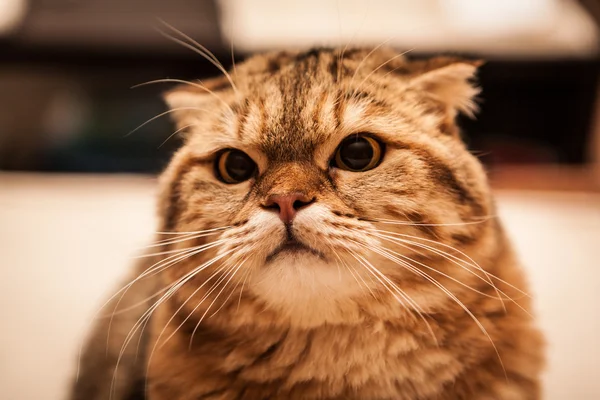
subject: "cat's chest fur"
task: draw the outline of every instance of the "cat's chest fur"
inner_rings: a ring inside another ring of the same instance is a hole
[[[378,399],[425,398],[433,395],[461,372],[460,364],[450,352],[435,345],[428,331],[424,327],[416,333],[378,320],[357,326],[350,325],[324,326],[308,330],[286,329],[267,331],[237,332],[223,336],[208,325],[198,329],[190,351],[189,341],[174,337],[162,350],[153,356],[150,378],[150,393],[156,393],[156,398],[207,399]],[[185,385],[167,386],[167,382],[173,383],[179,380],[184,381]]]

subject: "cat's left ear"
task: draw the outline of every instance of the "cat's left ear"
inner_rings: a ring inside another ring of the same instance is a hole
[[[422,61],[415,61],[411,63],[412,75],[408,83],[409,87],[421,91],[443,106],[453,119],[457,113],[463,113],[473,118],[478,108],[474,97],[481,91],[473,82],[478,68],[485,63],[481,60],[469,60],[452,57],[436,57]]]

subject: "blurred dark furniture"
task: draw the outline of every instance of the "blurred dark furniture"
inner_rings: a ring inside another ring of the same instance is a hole
[[[211,49],[227,68],[231,63],[230,50],[218,31],[218,9],[213,1],[176,1],[144,0],[143,6],[135,7],[136,2],[111,1],[116,17],[100,13],[106,9],[106,0],[82,2],[68,0],[36,1],[22,28],[0,42],[0,169],[12,170],[94,172],[134,172],[155,173],[161,170],[178,144],[177,138],[160,145],[174,129],[167,116],[158,119],[130,135],[126,134],[143,122],[166,109],[159,96],[170,85],[161,84],[129,89],[135,84],[164,77],[195,79],[218,74],[216,68],[196,54],[164,38],[153,29],[161,24],[154,18],[159,15]],[[488,164],[517,163],[559,163],[582,164],[589,160],[586,151],[599,82],[600,60],[596,57],[585,59],[510,60],[505,59],[490,60],[480,71],[480,83],[483,88],[480,116],[474,121],[460,118],[469,146]],[[66,25],[60,29],[50,29],[61,23]],[[236,55],[237,61],[245,55]]]

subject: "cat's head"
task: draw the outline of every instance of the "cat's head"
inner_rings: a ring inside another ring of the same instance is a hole
[[[326,304],[325,309],[377,291],[393,292],[405,280],[421,279],[416,271],[440,255],[434,249],[465,248],[477,243],[486,224],[480,222],[493,211],[484,172],[476,159],[466,150],[454,121],[457,113],[472,114],[476,108],[473,98],[479,91],[471,82],[479,63],[446,57],[412,62],[392,50],[337,49],[258,55],[240,64],[228,76],[180,86],[165,94],[178,127],[184,134],[184,143],[162,177],[161,215],[163,231],[179,232],[213,230],[202,235],[202,242],[215,245],[193,256],[186,262],[171,268],[178,279],[209,261],[201,276],[226,279],[232,286],[243,281],[245,289],[274,309],[293,310]]]

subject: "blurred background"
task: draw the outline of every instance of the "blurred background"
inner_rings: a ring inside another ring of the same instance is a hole
[[[156,177],[180,143],[176,138],[164,142],[174,129],[167,115],[156,119],[130,134],[136,127],[167,109],[159,96],[170,87],[166,83],[131,88],[143,82],[162,78],[199,79],[219,74],[216,68],[197,54],[165,38],[157,29],[165,30],[162,19],[210,49],[227,68],[232,64],[232,49],[237,63],[256,51],[342,45],[377,45],[384,42],[415,57],[451,53],[488,60],[480,70],[481,112],[476,120],[460,119],[469,148],[485,163],[498,198],[500,211],[530,276],[541,322],[548,335],[551,356],[545,379],[547,399],[600,399],[600,348],[596,341],[600,328],[600,279],[598,250],[600,235],[600,0],[537,0],[305,0],[301,1],[265,0],[0,0],[0,274],[6,287],[0,292],[0,399],[63,399],[73,374],[79,344],[93,312],[130,263],[129,259],[151,236],[154,226],[153,200]]]

